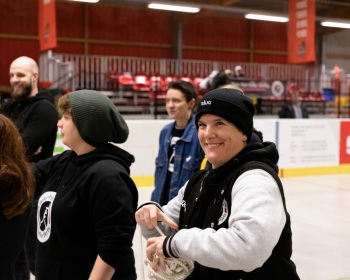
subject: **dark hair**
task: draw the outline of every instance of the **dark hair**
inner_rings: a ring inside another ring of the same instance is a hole
[[[180,80],[176,80],[178,81],[173,81],[169,83],[168,89],[174,89],[178,90],[182,92],[187,102],[189,102],[193,99],[197,100],[198,95],[197,90],[192,83],[186,81]]]
[[[33,198],[35,189],[35,181],[34,176],[25,156],[25,150],[21,136],[15,124],[8,118],[0,113],[0,152],[0,212],[8,219],[21,214],[24,213]]]
[[[224,70],[222,70],[213,78],[212,85],[212,89],[214,89],[222,87],[224,85],[230,84],[232,82],[233,78],[232,73],[228,72]]]
[[[69,96],[69,94],[64,94],[66,95],[61,96],[58,101],[57,108],[58,106],[58,111],[61,115],[65,113],[69,113],[72,114],[71,111],[71,104]]]

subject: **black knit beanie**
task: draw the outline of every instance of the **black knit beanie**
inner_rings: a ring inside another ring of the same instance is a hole
[[[116,107],[110,99],[103,94],[97,91],[83,89],[83,90],[76,91],[69,93],[72,113],[75,124],[82,139],[89,144],[96,147],[106,144],[108,142],[123,143],[128,139],[129,130],[125,121],[118,111]]]
[[[198,104],[197,107],[197,112],[195,120],[197,128],[198,130],[198,121],[203,114],[211,114],[219,116],[232,123],[241,131],[247,136],[248,140],[247,143],[250,140],[253,128],[253,119],[255,108],[251,99],[244,95],[239,91],[234,89],[228,88],[221,88],[212,90],[205,94]]]

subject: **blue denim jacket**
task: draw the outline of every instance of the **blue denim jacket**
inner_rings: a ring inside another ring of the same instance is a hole
[[[169,192],[169,200],[177,195],[178,191],[195,172],[199,170],[201,161],[203,157],[203,153],[199,143],[197,130],[195,124],[195,117],[193,114],[180,140],[177,141],[175,147],[174,170],[171,180]],[[168,153],[172,131],[175,125],[175,121],[164,127],[161,131],[159,139],[159,146],[158,155],[156,159],[155,182],[155,188],[151,196],[151,200],[159,203],[161,198],[162,192],[166,178],[168,166]]]

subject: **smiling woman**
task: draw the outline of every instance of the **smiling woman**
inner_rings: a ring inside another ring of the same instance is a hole
[[[250,99],[241,94],[238,90],[234,90],[234,94],[228,95],[231,91],[227,89],[222,89],[217,91],[213,91],[205,95],[199,105],[196,117],[196,123],[198,127],[198,137],[202,147],[208,160],[213,166],[213,168],[217,168],[224,164],[239,153],[246,146],[250,139],[252,134],[254,107]],[[237,95],[239,92],[241,96]]]
[[[198,122],[198,137],[207,159],[212,164],[212,168],[217,168],[221,166],[241,151],[247,144],[247,136],[242,133],[238,128],[228,121],[215,115],[209,114],[204,114]]]
[[[299,280],[295,265],[291,259],[292,249],[292,237],[289,214],[286,208],[283,186],[278,176],[278,152],[274,143],[270,142],[247,144],[251,137],[253,129],[254,106],[251,100],[236,89],[222,88],[210,91],[204,95],[197,107],[196,122],[200,143],[214,169],[199,171],[192,176],[184,187],[180,189],[177,196],[163,206],[156,203],[148,202],[141,205],[136,213],[136,220],[142,228],[143,237],[148,238],[146,252],[154,270],[165,269],[166,258],[181,258],[195,261],[195,267],[188,279],[282,279]],[[157,225],[166,236],[160,236],[155,229]]]

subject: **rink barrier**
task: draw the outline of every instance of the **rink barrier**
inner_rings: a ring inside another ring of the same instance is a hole
[[[283,177],[340,174],[350,173],[350,119],[303,119],[299,120],[261,119],[254,119],[254,127],[263,132],[264,141],[270,141],[275,143],[279,151],[280,157],[278,164],[280,170],[279,175]],[[135,161],[131,167],[131,175],[133,179],[138,187],[154,185],[154,178],[155,160],[158,149],[158,139],[160,131],[171,120],[127,120],[130,132],[127,142],[122,144],[117,145],[135,156]],[[55,150],[55,153],[59,153],[67,149],[62,142],[61,136],[58,133]]]

